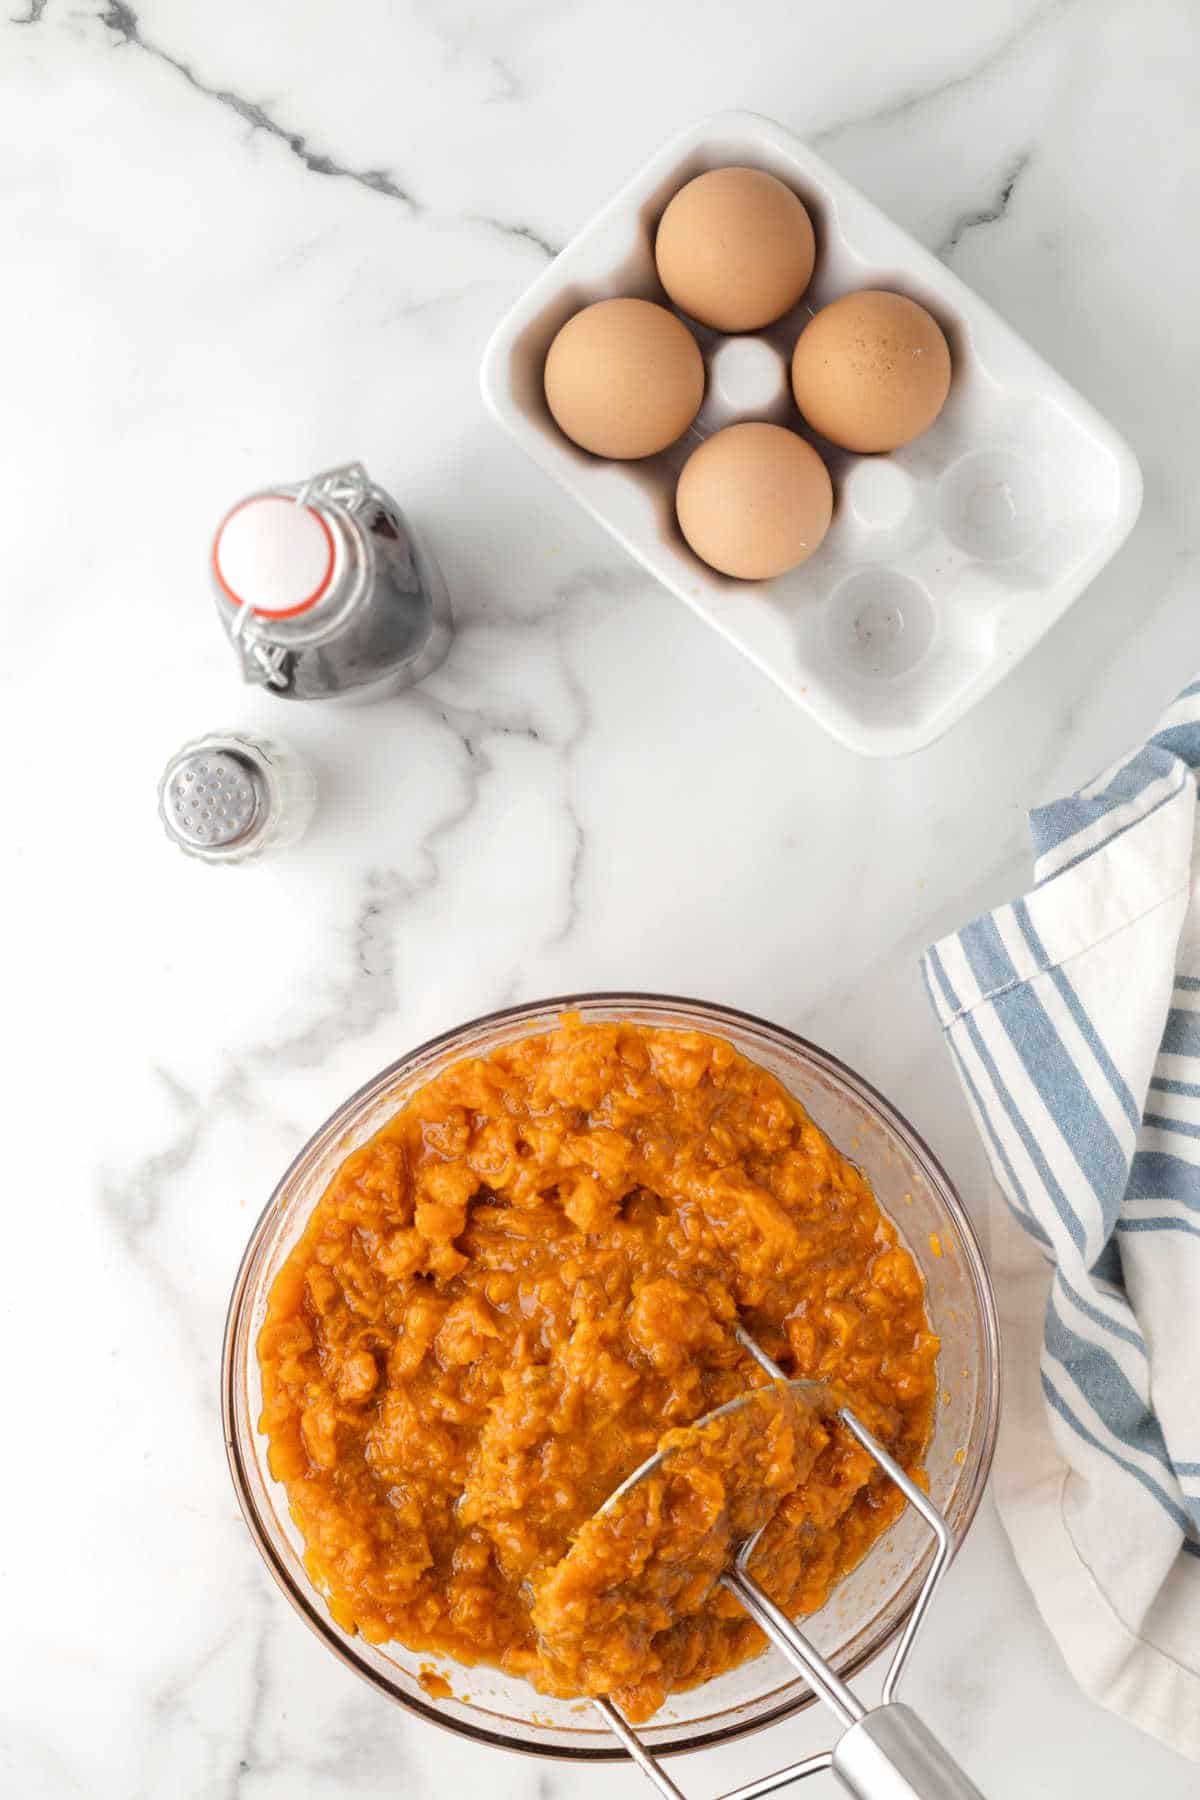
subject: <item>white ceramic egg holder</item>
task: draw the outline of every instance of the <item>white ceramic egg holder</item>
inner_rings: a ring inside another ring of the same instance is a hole
[[[758,115],[730,112],[701,122],[667,145],[578,233],[499,325],[485,352],[480,378],[485,403],[508,432],[659,579],[744,653],[843,744],[869,755],[905,754],[938,738],[1029,651],[1121,545],[1137,518],[1143,490],[1138,463],[1120,435],[957,277],[783,127]],[[577,448],[561,435],[545,404],[542,376],[548,346],[565,319],[594,300],[624,294],[665,302],[652,251],[658,221],[673,193],[704,169],[749,165],[777,175],[804,200],[817,231],[817,264],[802,306],[755,337],[728,339],[691,323],[709,367],[706,399],[692,430],[666,452],[638,463],[605,462]],[[844,293],[871,285],[905,293],[931,311],[947,334],[955,367],[950,395],[939,419],[923,437],[889,456],[860,458],[833,448],[805,428],[792,402],[788,370],[792,346],[811,312]],[[675,519],[674,492],[681,467],[700,439],[740,418],[769,418],[804,431],[826,459],[836,490],[834,520],[822,547],[802,566],[768,582],[738,583],[709,570],[687,547]]]

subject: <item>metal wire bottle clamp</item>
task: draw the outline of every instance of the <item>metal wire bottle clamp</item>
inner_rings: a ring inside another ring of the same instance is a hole
[[[445,658],[454,632],[446,584],[428,548],[420,541],[394,499],[371,480],[362,464],[352,462],[298,483],[285,484],[253,494],[229,511],[216,532],[212,553],[215,601],[222,627],[239,658],[244,678],[290,700],[368,700],[394,693],[425,678]]]
[[[807,1758],[728,1792],[720,1800],[756,1800],[814,1773],[830,1770],[855,1800],[983,1800],[979,1791],[912,1709],[894,1697],[916,1637],[952,1555],[952,1537],[945,1519],[926,1495],[847,1407],[840,1407],[834,1415],[892,1480],[931,1530],[936,1541],[935,1554],[886,1674],[879,1707],[867,1709],[749,1572],[748,1566],[765,1526],[738,1547],[732,1563],[719,1578],[772,1643],[807,1680],[843,1728],[832,1749]],[[682,1791],[609,1697],[600,1697],[592,1704],[655,1788],[669,1800],[687,1800]],[[741,1326],[735,1327],[737,1339],[771,1378],[802,1398],[827,1392],[816,1382],[790,1381]],[[665,1461],[661,1450],[644,1462],[605,1502],[602,1514]],[[763,1389],[754,1389],[699,1421],[698,1429],[761,1396]]]

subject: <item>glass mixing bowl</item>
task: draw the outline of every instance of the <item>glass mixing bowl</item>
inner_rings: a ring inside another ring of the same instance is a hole
[[[923,1273],[931,1322],[941,1339],[939,1402],[926,1461],[931,1495],[960,1543],[978,1505],[992,1460],[999,1402],[998,1327],[990,1282],[974,1231],[945,1174],[916,1133],[871,1086],[829,1054],[779,1026],[706,1002],[653,995],[593,994],[552,999],[495,1013],[437,1037],[384,1070],[340,1107],[305,1146],[281,1180],[252,1234],[234,1285],[225,1334],[222,1375],[223,1413],[230,1466],[243,1513],[271,1573],[300,1616],[338,1657],[389,1698],[436,1724],[483,1743],[543,1756],[600,1761],[625,1755],[588,1703],[546,1699],[524,1682],[483,1666],[470,1668],[391,1644],[374,1646],[336,1626],[302,1568],[302,1543],[288,1511],[284,1490],[268,1474],[265,1439],[257,1432],[261,1393],[255,1346],[272,1281],[342,1159],[381,1126],[418,1087],[463,1057],[484,1055],[508,1040],[552,1029],[563,1010],[597,1021],[625,1019],[650,1027],[696,1029],[724,1038],[779,1079],[847,1157],[860,1166]],[[804,1629],[844,1678],[875,1656],[903,1626],[933,1552],[929,1532],[907,1509]],[[812,1692],[774,1650],[669,1701],[640,1732],[655,1753],[695,1750],[762,1728],[812,1703]],[[449,1680],[453,1697],[432,1699],[419,1678],[432,1665]]]

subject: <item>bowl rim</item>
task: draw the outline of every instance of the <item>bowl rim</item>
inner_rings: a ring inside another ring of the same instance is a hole
[[[268,1571],[296,1613],[340,1662],[390,1701],[453,1735],[513,1753],[562,1762],[608,1763],[629,1760],[620,1744],[566,1746],[515,1740],[484,1725],[447,1715],[427,1700],[397,1690],[382,1674],[354,1655],[350,1640],[338,1633],[314,1589],[306,1592],[292,1579],[254,1503],[237,1432],[234,1349],[257,1255],[294,1177],[320,1143],[345,1131],[362,1104],[416,1061],[477,1032],[545,1014],[563,1014],[586,1007],[656,1007],[696,1011],[774,1035],[860,1092],[936,1181],[960,1235],[972,1284],[979,1297],[985,1366],[981,1373],[982,1407],[978,1466],[952,1537],[956,1556],[977,1512],[990,1474],[998,1431],[1001,1390],[1001,1336],[993,1286],[976,1229],[944,1167],[915,1128],[873,1084],[835,1054],[786,1027],[743,1009],[692,997],[648,991],[593,990],[516,1003],[466,1020],[419,1043],[361,1084],[311,1134],[287,1166],[253,1226],[238,1265],[225,1317],[220,1372],[220,1402],[227,1460],[240,1511]],[[757,1733],[816,1704],[815,1693],[802,1689],[752,1720],[736,1721],[680,1742],[655,1746],[656,1757],[674,1756],[715,1747]],[[903,1630],[915,1603],[915,1595],[880,1640],[861,1650],[841,1672],[847,1681],[882,1654]]]

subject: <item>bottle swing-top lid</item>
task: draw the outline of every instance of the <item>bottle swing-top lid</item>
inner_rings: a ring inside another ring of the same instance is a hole
[[[213,568],[219,588],[236,608],[248,607],[255,618],[266,620],[289,620],[308,613],[327,595],[333,582],[336,557],[334,537],[324,518],[312,507],[280,494],[259,494],[234,507],[218,528],[213,545]]]

